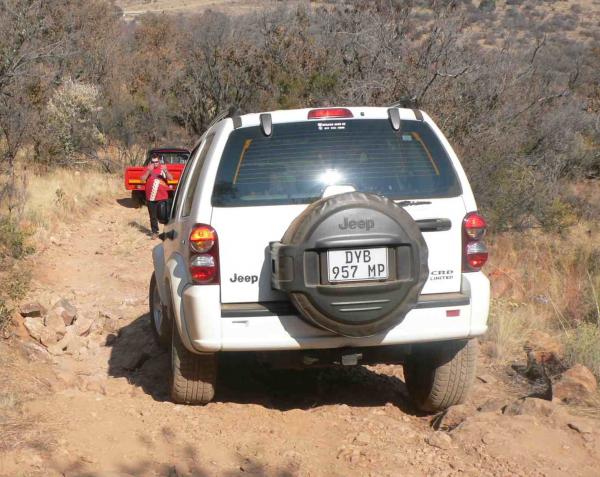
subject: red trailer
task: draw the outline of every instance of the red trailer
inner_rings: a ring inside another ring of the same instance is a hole
[[[163,147],[165,148],[157,148],[149,150],[143,166],[126,167],[124,175],[125,188],[132,192],[132,198],[139,203],[145,202],[145,182],[141,178],[145,171],[149,163],[152,156],[157,155],[160,157],[161,163],[166,165],[168,170],[173,175],[173,180],[168,181],[171,196],[174,193],[181,175],[189,158],[190,154],[189,150],[182,148]]]

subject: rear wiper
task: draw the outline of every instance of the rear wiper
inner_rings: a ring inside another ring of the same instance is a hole
[[[406,201],[402,201],[396,202],[397,205],[401,207],[409,206],[426,205],[433,203],[430,201],[416,201],[404,200]]]

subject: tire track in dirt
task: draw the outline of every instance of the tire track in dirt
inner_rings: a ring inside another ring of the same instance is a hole
[[[419,415],[407,399],[400,365],[317,370],[268,372],[257,365],[252,354],[227,355],[222,359],[216,401],[204,407],[177,406],[167,400],[169,355],[153,342],[147,303],[147,288],[152,268],[150,250],[155,243],[146,234],[147,211],[130,207],[126,199],[92,209],[87,217],[63,228],[34,259],[36,272],[31,298],[50,304],[64,296],[73,302],[81,316],[93,317],[100,324],[78,352],[53,357],[42,351],[28,351],[29,359],[22,364],[50,383],[48,392],[33,393],[23,408],[23,418],[34,422],[47,437],[46,446],[26,447],[6,453],[0,461],[0,475],[89,476],[126,475],[172,476],[247,475],[283,476],[296,475],[390,475],[590,475],[597,475],[600,452],[598,432],[581,434],[568,427],[570,417],[558,406],[550,417],[534,412],[518,416],[502,415],[500,406],[518,398],[500,375],[492,384],[479,380],[466,408],[470,417],[449,433],[432,430],[430,416]],[[485,404],[485,413],[474,410]]]

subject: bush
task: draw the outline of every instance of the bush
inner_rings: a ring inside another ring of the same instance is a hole
[[[3,336],[11,320],[12,310],[10,303],[21,298],[25,293],[29,284],[31,276],[29,271],[20,261],[27,255],[33,252],[33,247],[27,242],[31,234],[20,227],[15,220],[9,217],[0,216],[0,336]]]
[[[95,157],[98,149],[106,140],[97,127],[97,116],[100,110],[99,103],[99,90],[97,86],[83,83],[69,79],[56,90],[49,102],[46,109],[47,122],[37,149],[43,162],[59,165],[72,165],[74,161],[84,156],[84,161]]]
[[[28,4],[23,0],[10,0],[12,7],[0,16],[0,51],[18,50],[14,30],[30,34],[24,47],[33,65],[21,76],[34,79],[22,82],[11,79],[10,106],[0,104],[0,129],[13,161],[18,148],[24,149],[34,136],[38,157],[47,163],[68,166],[98,158],[106,170],[115,170],[119,159],[107,157],[109,148],[156,145],[167,142],[193,143],[217,115],[235,107],[244,112],[337,104],[388,106],[405,97],[433,115],[456,148],[471,179],[479,205],[493,217],[491,225],[499,229],[538,226],[556,228],[569,223],[577,209],[563,196],[564,182],[600,175],[598,112],[600,108],[600,91],[597,85],[600,55],[594,43],[582,41],[582,32],[564,33],[577,26],[583,15],[575,8],[570,12],[555,12],[551,19],[540,20],[551,11],[546,2],[494,2],[402,2],[350,0],[289,6],[290,2],[278,2],[276,7],[230,16],[212,11],[184,16],[145,14],[126,24],[110,2],[57,0],[43,10],[51,22],[16,14]],[[56,86],[55,78],[75,78]],[[111,145],[100,155],[96,150],[107,143]]]
[[[26,242],[31,234],[18,225],[16,221],[9,217],[0,216],[0,262],[5,264],[12,259],[20,259],[33,252],[33,247]]]
[[[8,308],[8,307],[2,298],[0,298],[0,338],[4,335],[11,321],[12,310]]]
[[[597,323],[583,323],[569,333],[566,337],[566,358],[569,364],[572,365],[579,363],[589,368],[595,375],[600,380],[600,325]]]

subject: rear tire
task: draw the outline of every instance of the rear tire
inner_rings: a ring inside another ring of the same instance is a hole
[[[174,326],[172,333],[172,364],[171,397],[175,403],[202,405],[206,404],[212,400],[214,396],[217,374],[217,358],[216,354],[195,354],[186,349],[182,342],[176,326]]]
[[[145,203],[145,192],[143,191],[132,191],[132,201],[135,207],[138,208],[142,207]]]
[[[171,343],[172,339],[171,335],[173,327],[169,307],[162,303],[160,297],[157,286],[155,273],[153,273],[151,278],[149,290],[149,305],[152,329],[156,341],[162,348],[168,348]]]
[[[441,343],[431,343],[415,346],[413,353],[407,357],[404,367],[405,379],[409,394],[418,408],[427,412],[435,412],[444,410],[451,406],[464,402],[471,388],[475,377],[478,354],[478,344],[476,338],[465,341],[453,341]]]

